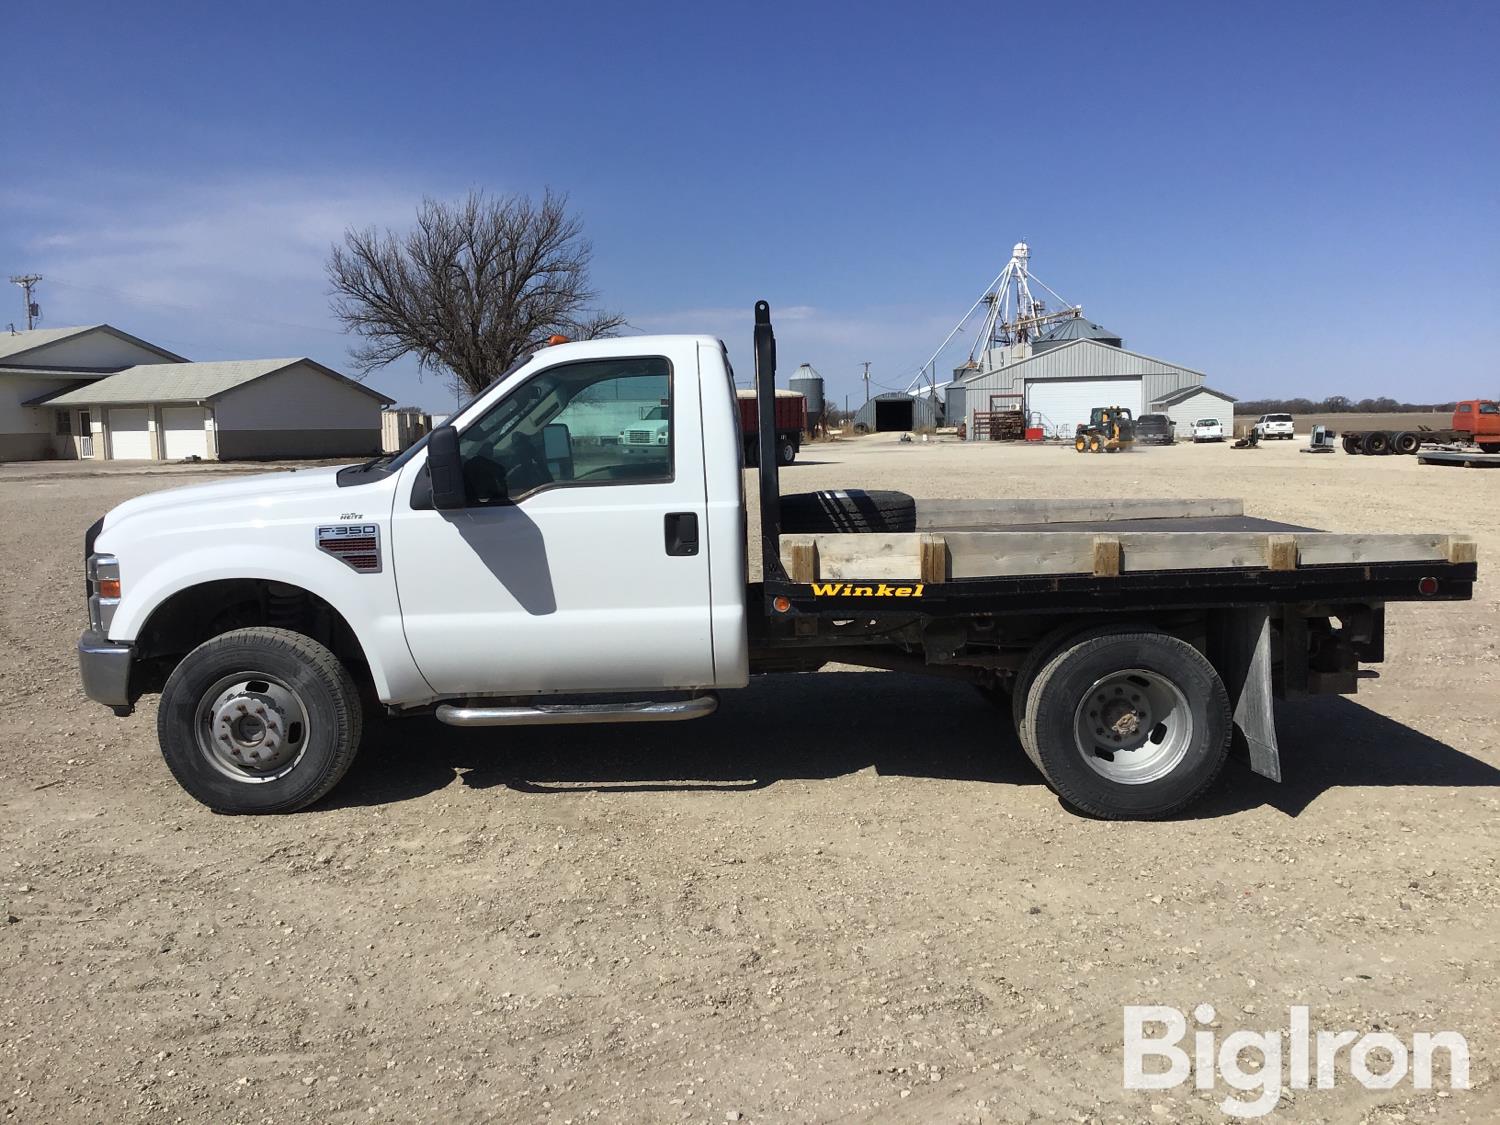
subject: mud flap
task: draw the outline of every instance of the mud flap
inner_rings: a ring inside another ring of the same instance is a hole
[[[1252,771],[1273,781],[1282,780],[1273,708],[1271,626],[1268,607],[1223,610],[1214,614],[1210,637],[1211,656],[1229,695],[1235,733],[1234,750],[1247,758]]]

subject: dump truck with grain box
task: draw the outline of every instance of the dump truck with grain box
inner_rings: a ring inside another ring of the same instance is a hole
[[[189,795],[223,813],[274,813],[305,807],[335,786],[358,751],[364,714],[427,716],[460,727],[693,720],[759,673],[811,672],[833,663],[966,679],[1009,706],[1019,746],[1068,806],[1104,818],[1158,818],[1186,808],[1213,783],[1234,747],[1260,775],[1281,777],[1271,698],[1356,690],[1361,664],[1381,662],[1387,603],[1470,599],[1477,570],[1473,541],[1444,533],[1340,535],[1247,516],[1235,500],[918,500],[899,492],[780,493],[775,348],[768,306],[755,306],[758,529],[749,545],[738,398],[726,348],[711,336],[637,336],[540,347],[430,435],[400,454],[356,465],[269,474],[143,495],[115,507],[85,534],[88,623],[78,647],[85,693],[125,715],[145,692],[160,692],[156,727],[165,762]],[[627,451],[617,437],[660,407],[649,441]],[[1013,736],[996,732],[992,752],[1004,753]]]
[[[777,464],[791,465],[799,451],[807,420],[806,397],[798,392],[777,389],[775,393],[774,408],[774,448]],[[756,391],[742,388],[736,394],[746,465],[756,465],[759,452],[758,436],[760,424],[756,402]]]

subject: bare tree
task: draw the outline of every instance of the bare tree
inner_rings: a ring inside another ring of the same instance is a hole
[[[566,197],[548,190],[539,205],[524,196],[492,197],[475,190],[458,204],[425,199],[410,232],[347,229],[342,245],[333,246],[327,265],[334,316],[363,339],[349,353],[363,376],[406,355],[415,355],[421,371],[446,371],[472,393],[483,388],[524,354],[556,333],[579,340],[613,335],[625,322],[623,316],[591,308],[597,294],[589,285],[590,243],[583,237],[581,222],[567,212]]]

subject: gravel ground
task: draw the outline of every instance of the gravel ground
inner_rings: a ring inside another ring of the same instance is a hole
[[[1500,473],[1419,467],[1412,458],[1310,457],[1289,442],[1250,452],[1187,445],[1093,458],[1054,448],[899,444],[883,436],[805,449],[784,487],[895,486],[925,496],[1245,496],[1250,513],[1343,531],[1461,531],[1479,539],[1482,579],[1475,602],[1392,608],[1387,670],[1355,699],[1319,699],[1279,708],[1286,782],[1273,786],[1237,766],[1195,815],[1165,824],[1100,823],[1067,813],[1017,751],[1003,718],[964,685],[859,671],[765,678],[694,725],[464,732],[421,720],[377,728],[346,782],[315,810],[283,818],[224,818],[205,812],[175,786],[155,750],[153,699],[122,721],[80,696],[72,648],[81,623],[79,538],[89,522],[125,497],[192,479],[186,474],[0,478],[0,1024],[0,1102],[9,1120],[31,1121],[1219,1121],[1224,1090],[1122,1091],[1122,1004],[1215,1005],[1219,1030],[1286,1027],[1288,1005],[1309,1005],[1313,1028],[1463,1031],[1472,1051],[1471,1091],[1363,1090],[1340,1063],[1336,1087],[1285,1094],[1279,1121],[1492,1121],[1500,1118],[1495,1069],[1500,777],[1500,586],[1486,571],[1500,555]]]

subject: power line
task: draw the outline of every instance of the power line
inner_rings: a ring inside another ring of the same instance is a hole
[[[42,275],[36,274],[14,275],[9,277],[10,282],[22,287],[24,292],[25,312],[28,330],[32,330],[35,326],[35,321],[40,319],[40,305],[33,300],[33,290],[36,284],[43,280]]]

